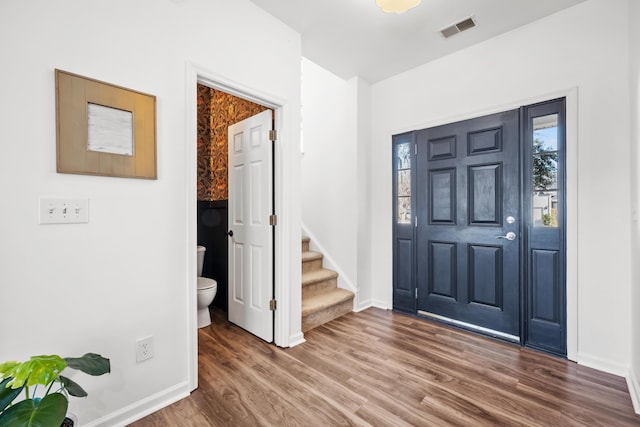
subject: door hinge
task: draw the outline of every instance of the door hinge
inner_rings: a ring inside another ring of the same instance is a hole
[[[414,152],[417,156],[418,152],[418,145],[416,144],[414,144]]]
[[[418,299],[418,288],[415,288],[415,299]]]
[[[276,226],[277,224],[277,215],[274,214],[269,216],[269,224],[272,226]]]
[[[275,299],[271,299],[269,303],[269,307],[270,311],[275,311],[277,308],[277,301]]]
[[[274,129],[273,129],[269,131],[269,137],[270,141],[275,142],[277,139],[277,131]]]
[[[418,223],[418,218],[416,215],[415,220],[415,226],[417,229]]]

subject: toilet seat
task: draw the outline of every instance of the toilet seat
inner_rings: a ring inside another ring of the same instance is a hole
[[[217,288],[217,283],[214,279],[203,277],[197,277],[197,289],[200,290],[205,290],[213,288]]]

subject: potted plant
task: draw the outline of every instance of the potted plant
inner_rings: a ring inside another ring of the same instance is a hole
[[[78,358],[63,358],[57,355],[31,357],[28,361],[22,362],[11,361],[0,364],[0,422],[0,426],[12,426],[48,427],[73,426],[73,420],[65,418],[68,408],[68,396],[83,397],[87,396],[86,391],[75,382],[61,374],[65,368],[72,368],[93,376],[98,376],[110,372],[110,360],[94,353],[88,353]],[[24,398],[14,403],[24,393]]]

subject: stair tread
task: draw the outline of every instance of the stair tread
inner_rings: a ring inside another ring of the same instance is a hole
[[[302,262],[309,261],[317,260],[323,258],[323,254],[321,252],[309,251],[305,251],[307,252],[302,252]]]
[[[315,270],[303,273],[302,274],[302,286],[310,285],[327,280],[333,279],[338,277],[338,273],[332,270],[323,268],[321,269]]]
[[[338,288],[307,298],[302,301],[302,315],[303,317],[316,312],[333,306],[354,298],[354,293],[345,289]]]

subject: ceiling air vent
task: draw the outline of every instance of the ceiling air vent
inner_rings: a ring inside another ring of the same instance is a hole
[[[454,35],[467,30],[476,26],[476,24],[472,17],[469,17],[457,23],[440,30],[440,32],[444,38],[448,38]]]

